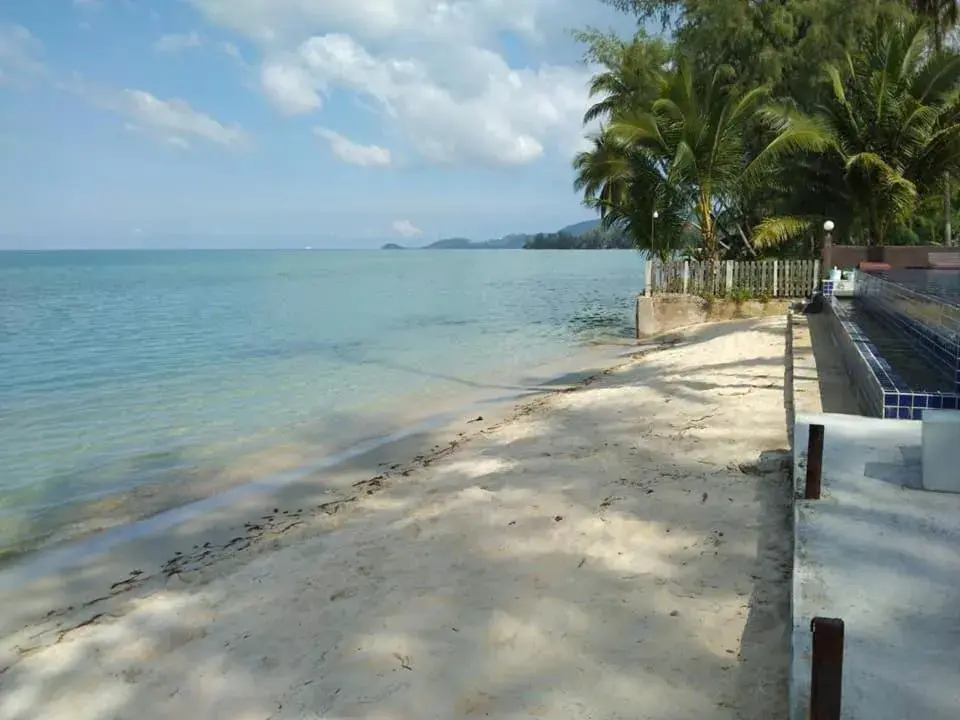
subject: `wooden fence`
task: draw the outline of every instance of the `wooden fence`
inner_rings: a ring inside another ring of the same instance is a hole
[[[665,262],[651,257],[645,264],[645,295],[671,294],[686,294],[706,296],[736,296],[780,298],[798,298],[806,296],[818,285],[820,278],[820,260],[776,260],[753,262],[728,261],[714,262],[683,261],[679,260]]]

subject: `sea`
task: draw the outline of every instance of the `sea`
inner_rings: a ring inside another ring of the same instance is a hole
[[[563,368],[590,365],[607,346],[623,345],[631,335],[634,297],[643,289],[643,259],[633,251],[156,251],[0,253],[0,562],[118,524],[133,521],[232,487],[394,437],[419,423],[440,421],[444,414],[474,412],[479,403],[528,396]]]

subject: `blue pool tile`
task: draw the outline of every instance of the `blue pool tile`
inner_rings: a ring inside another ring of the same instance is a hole
[[[913,406],[913,395],[904,393],[900,395],[898,403],[899,407],[904,408],[909,408]]]
[[[932,395],[929,397],[928,408],[939,409],[942,407],[942,396],[938,394],[939,395]]]
[[[910,419],[917,420],[922,420],[922,413],[925,411],[921,408],[915,407],[912,411],[912,418]]]
[[[912,419],[912,412],[911,408],[907,407],[899,407],[898,418],[901,419]]]
[[[928,406],[928,402],[929,396],[925,394],[915,394],[913,400],[913,408],[925,408]]]
[[[942,406],[943,409],[957,409],[957,397],[955,396],[948,395],[943,397],[943,401]]]

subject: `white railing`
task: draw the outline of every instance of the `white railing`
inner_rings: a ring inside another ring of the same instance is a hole
[[[687,294],[705,296],[730,296],[741,295],[749,297],[792,298],[803,298],[818,286],[820,278],[820,260],[773,260],[752,262],[730,261],[706,262],[677,260],[664,262],[653,257],[645,262],[645,295],[674,294]]]

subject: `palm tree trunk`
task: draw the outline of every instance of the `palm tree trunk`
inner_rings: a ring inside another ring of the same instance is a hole
[[[709,261],[713,262],[717,260],[717,248],[715,232],[710,211],[711,207],[708,194],[701,189],[697,204],[697,208],[700,221],[701,232],[706,256]]]

